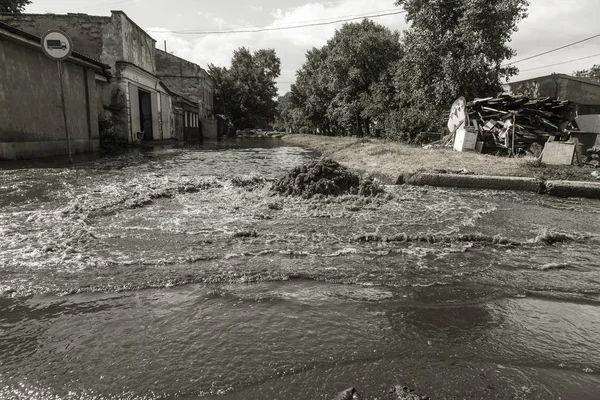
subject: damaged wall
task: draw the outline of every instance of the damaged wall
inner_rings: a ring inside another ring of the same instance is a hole
[[[65,15],[47,14],[0,14],[0,21],[26,32],[40,37],[47,31],[53,29],[58,29],[67,33],[71,38],[73,42],[75,51],[84,54],[99,61],[103,50],[104,27],[111,22],[111,17],[96,16],[92,16],[84,14],[69,14]]]
[[[47,31],[51,29],[60,29],[69,35],[73,41],[75,51],[107,64],[114,70],[117,61],[130,62],[151,73],[155,73],[155,40],[136,24],[122,11],[113,11],[110,17],[71,13],[66,15],[50,14],[0,14],[0,21],[26,32],[40,37]]]
[[[158,49],[156,51],[156,61],[157,75],[166,85],[169,89],[182,96],[197,103],[201,124],[201,130],[204,138],[217,139],[217,123],[213,115],[214,82],[208,73],[198,65]]]
[[[63,121],[57,63],[49,59],[38,49],[34,49],[0,39],[0,118],[0,159],[19,159],[67,154],[68,150]],[[65,96],[69,133],[73,153],[95,151],[99,146],[98,120],[95,116],[98,108],[96,90],[95,70],[67,61],[63,62],[64,72]]]
[[[207,118],[212,116],[212,108],[214,92],[214,83],[208,73],[198,65],[158,49],[156,51],[156,60],[157,76],[173,91],[199,104],[201,118]]]

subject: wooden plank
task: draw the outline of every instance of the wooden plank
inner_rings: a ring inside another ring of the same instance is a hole
[[[572,164],[575,151],[575,145],[572,143],[553,141],[548,141],[545,146],[543,152],[542,158],[542,162],[549,165],[570,165]]]
[[[581,147],[577,138],[572,138],[575,149],[575,154],[577,162],[577,164],[579,167],[583,167],[583,161],[581,151]]]

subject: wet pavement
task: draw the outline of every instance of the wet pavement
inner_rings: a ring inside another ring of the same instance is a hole
[[[160,399],[183,398],[256,399],[327,399],[353,385],[368,399],[383,398],[395,384],[406,384],[433,398],[561,398],[596,399],[600,382],[600,201],[581,199],[560,199],[522,193],[387,186],[385,196],[304,199],[279,196],[270,190],[273,179],[316,155],[309,150],[282,146],[274,139],[229,142],[220,146],[147,148],[113,157],[75,160],[73,168],[56,159],[0,167],[0,399]]]

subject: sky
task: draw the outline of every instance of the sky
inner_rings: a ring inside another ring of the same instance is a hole
[[[110,15],[110,10],[122,10],[157,41],[157,47],[163,49],[166,40],[167,51],[205,67],[209,64],[228,67],[234,50],[244,45],[252,51],[264,48],[274,48],[281,60],[282,73],[278,81],[279,94],[285,94],[295,79],[295,73],[304,63],[306,50],[323,46],[342,23],[294,29],[239,33],[214,33],[214,31],[239,30],[252,30],[256,27],[271,29],[311,23],[322,23],[347,18],[401,11],[392,0],[333,0],[329,1],[303,0],[255,0],[251,2],[227,0],[34,0],[25,10],[29,13],[86,13],[92,15]],[[529,17],[522,21],[510,45],[518,52],[514,62],[600,33],[597,18],[600,13],[600,0],[530,0]],[[516,81],[556,73],[571,73],[600,63],[600,37],[566,49],[516,64],[522,71],[510,81]],[[408,27],[401,13],[371,19],[394,30],[402,31]],[[176,31],[205,31],[201,34],[176,33]]]

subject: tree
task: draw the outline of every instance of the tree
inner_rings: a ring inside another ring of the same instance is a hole
[[[401,6],[407,11],[406,20],[412,25],[403,35],[404,56],[398,67],[395,80],[401,106],[409,114],[416,114],[419,110],[446,111],[457,97],[463,96],[470,98],[494,95],[501,90],[501,80],[510,78],[518,72],[517,68],[506,64],[516,53],[508,44],[520,21],[527,16],[526,12],[528,0],[397,0],[396,5]],[[408,126],[407,129],[419,130],[424,126]]]
[[[230,68],[220,67],[209,65],[209,72],[215,81],[215,97],[216,101],[215,108],[217,113],[221,113],[230,119],[237,129],[252,128],[266,125],[274,120],[276,109],[276,102],[275,98],[277,94],[276,80],[280,73],[280,60],[273,49],[259,50],[253,53],[243,47],[234,52]]]
[[[585,78],[599,82],[600,82],[600,65],[595,65],[589,69],[586,69],[578,71],[574,71],[573,74],[576,77]]]
[[[333,100],[333,107],[329,110],[337,116],[336,120],[351,128],[357,135],[370,134],[371,120],[379,116],[370,105],[375,100],[374,91],[382,85],[389,69],[402,57],[402,48],[399,42],[399,34],[381,25],[364,18],[363,22],[346,24],[340,29],[328,43],[330,51],[327,60],[327,68],[329,72],[329,90],[336,95]]]
[[[382,85],[391,82],[387,78],[390,68],[402,57],[402,49],[399,40],[399,34],[366,19],[359,23],[344,24],[321,49],[314,48],[307,52],[307,60],[297,75],[296,85],[292,85],[292,100],[303,112],[311,128],[318,128],[326,134],[337,132],[359,134],[369,134],[374,121],[384,113],[381,104],[373,105],[373,101],[379,101],[385,99],[380,94]]]
[[[31,0],[0,0],[0,13],[22,13],[27,5],[31,4]]]

